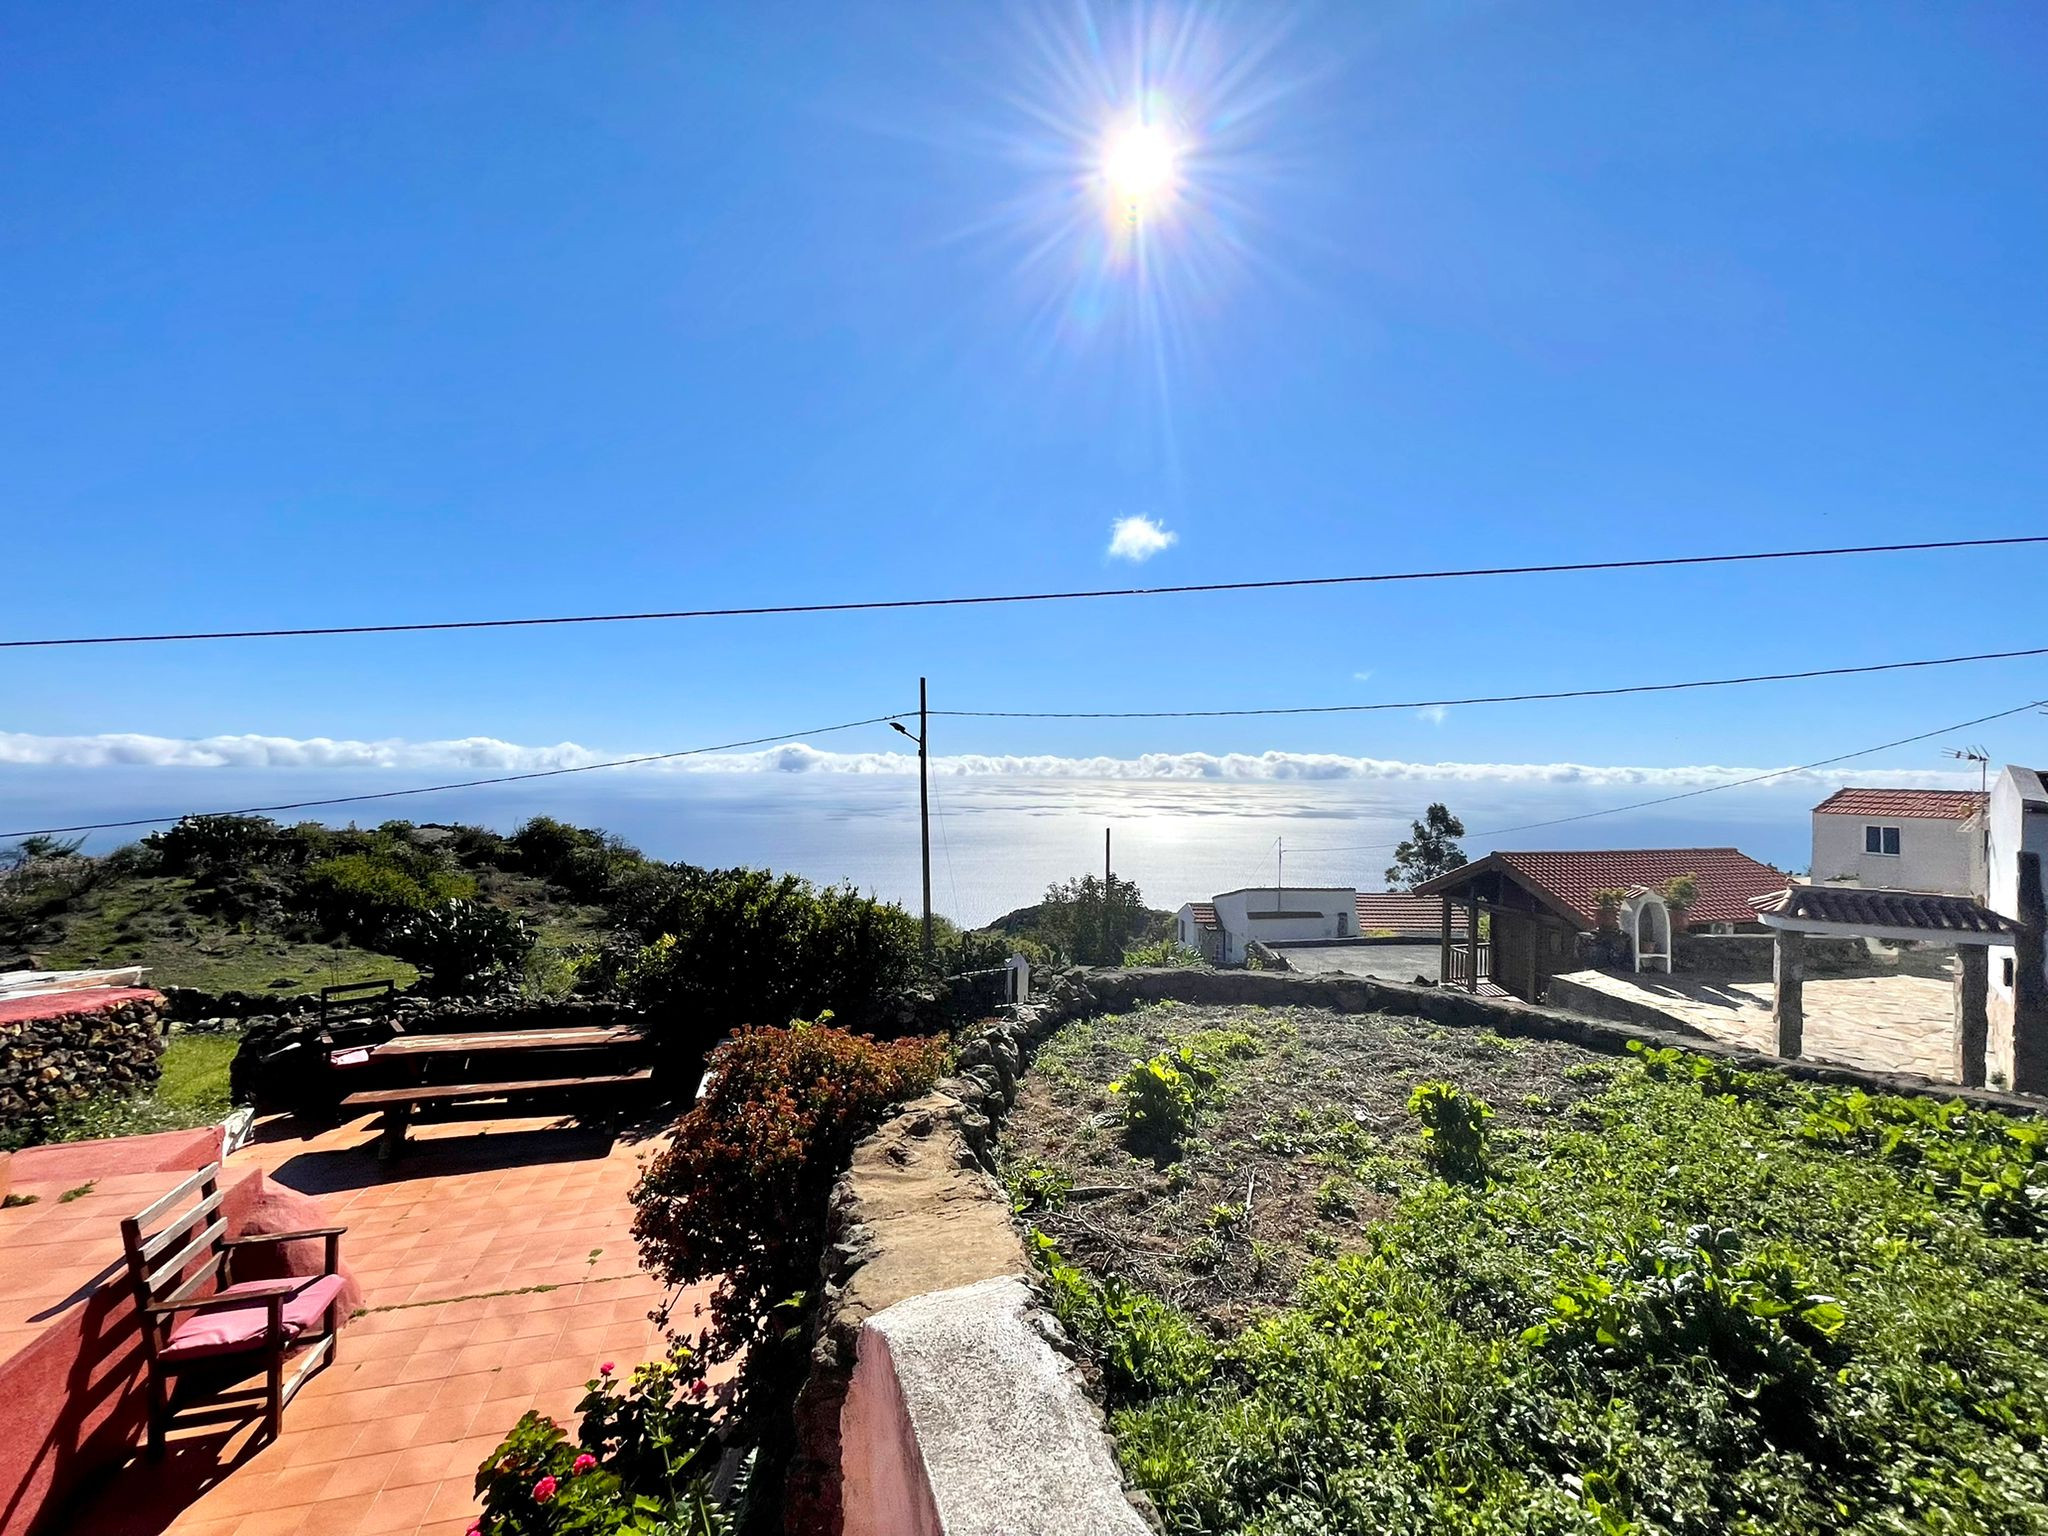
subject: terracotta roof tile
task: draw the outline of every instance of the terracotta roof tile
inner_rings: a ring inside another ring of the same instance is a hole
[[[1440,936],[1443,902],[1441,897],[1399,892],[1356,892],[1355,909],[1359,935],[1366,936],[1382,930],[1403,936],[1414,935],[1434,939]],[[1466,926],[1462,910],[1453,910],[1453,932],[1463,937]]]
[[[1190,903],[1192,918],[1199,927],[1213,930],[1220,929],[1220,923],[1213,903]]]
[[[1983,807],[1985,796],[1975,791],[1859,788],[1850,787],[1838,790],[1814,809],[1816,814],[1833,814],[1895,818],[1967,819]]]
[[[1498,862],[1569,912],[1588,930],[1598,924],[1595,892],[1641,885],[1656,889],[1677,876],[1690,874],[1697,881],[1700,896],[1687,913],[1689,923],[1753,923],[1758,920],[1749,900],[1786,887],[1789,879],[1782,873],[1731,848],[1500,852],[1479,863]]]

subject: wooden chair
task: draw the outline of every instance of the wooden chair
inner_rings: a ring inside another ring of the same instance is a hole
[[[311,1373],[335,1359],[344,1279],[338,1274],[341,1226],[234,1238],[226,1236],[217,1162],[193,1175],[120,1227],[127,1263],[138,1306],[148,1374],[150,1455],[161,1456],[171,1413],[171,1377],[195,1363],[237,1356],[261,1356],[267,1371],[266,1439],[277,1438],[284,1408]],[[233,1258],[240,1248],[318,1237],[325,1239],[325,1272],[318,1276],[233,1283]],[[284,1365],[295,1344],[311,1339],[296,1370],[287,1382]],[[211,1295],[200,1294],[211,1280],[217,1287]]]

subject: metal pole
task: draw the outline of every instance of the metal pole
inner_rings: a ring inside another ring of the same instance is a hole
[[[920,677],[919,737],[921,857],[923,912],[923,948],[925,964],[928,971],[934,967],[934,935],[931,890],[931,863],[928,764],[929,721],[926,678]]]

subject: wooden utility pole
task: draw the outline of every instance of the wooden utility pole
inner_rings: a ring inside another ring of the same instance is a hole
[[[1106,893],[1113,881],[1111,853],[1111,829],[1105,827],[1105,850],[1104,883]]]
[[[927,971],[933,968],[935,956],[931,886],[931,856],[928,769],[928,747],[929,721],[926,678],[921,677],[918,739],[920,779],[921,865],[923,912],[923,950]]]

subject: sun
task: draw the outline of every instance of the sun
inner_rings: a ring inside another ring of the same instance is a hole
[[[1163,206],[1171,197],[1177,182],[1178,147],[1164,125],[1138,120],[1121,126],[1111,133],[1104,150],[1102,169],[1115,209],[1133,222]]]

